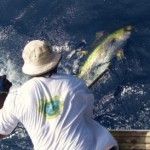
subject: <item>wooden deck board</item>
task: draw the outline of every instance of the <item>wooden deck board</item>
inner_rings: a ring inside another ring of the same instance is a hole
[[[110,131],[114,137],[117,141],[119,146],[119,150],[150,150],[150,130],[128,130],[122,131],[112,130]]]
[[[132,137],[128,138],[122,137],[115,137],[118,142],[121,143],[139,143],[146,144],[150,144],[150,137]]]

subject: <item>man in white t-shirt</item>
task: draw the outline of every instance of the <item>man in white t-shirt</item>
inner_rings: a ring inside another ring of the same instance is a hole
[[[117,149],[117,144],[115,140],[106,128],[105,128],[92,119],[93,111],[93,106],[94,98],[85,84],[83,80],[70,75],[63,75],[57,73],[57,67],[59,63],[61,58],[61,54],[52,51],[51,45],[50,47],[48,43],[39,40],[35,40],[28,43],[25,47],[22,55],[24,60],[24,64],[22,69],[25,74],[32,76],[32,79],[31,79],[25,83],[14,93],[10,92],[7,96],[11,84],[5,77],[0,80],[0,90],[5,96],[1,99],[5,100],[4,105],[2,101],[0,112],[0,136],[1,138],[11,133],[17,125],[18,121],[22,123],[26,129],[33,143],[35,150],[104,150]],[[5,85],[2,81],[5,81]],[[7,86],[7,89],[4,87]]]

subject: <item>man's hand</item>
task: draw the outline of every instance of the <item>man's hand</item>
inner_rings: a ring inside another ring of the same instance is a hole
[[[8,94],[9,90],[12,85],[12,84],[7,78],[6,80],[6,75],[2,75],[4,76],[0,76],[0,110],[2,108],[5,100]]]

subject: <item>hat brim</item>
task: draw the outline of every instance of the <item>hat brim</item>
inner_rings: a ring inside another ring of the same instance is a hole
[[[24,73],[31,76],[36,76],[41,75],[48,72],[49,71],[50,71],[55,68],[58,64],[61,58],[61,54],[56,52],[53,52],[53,56],[50,60],[50,61],[45,64],[41,65],[33,65],[29,63],[24,63],[23,67],[22,68],[23,73]]]

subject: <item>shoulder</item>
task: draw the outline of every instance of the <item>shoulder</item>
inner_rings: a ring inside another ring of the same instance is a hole
[[[33,92],[36,88],[40,88],[39,83],[45,83],[46,85],[51,84],[51,87],[54,88],[55,86],[56,90],[58,86],[59,87],[65,89],[69,89],[73,90],[73,89],[86,87],[85,81],[84,80],[72,75],[60,74],[53,74],[50,78],[36,77],[29,80],[21,86],[22,91],[26,91],[30,92],[29,91]],[[38,81],[43,81],[41,82]]]
[[[73,89],[77,88],[81,88],[86,87],[85,81],[82,79],[72,75],[60,74],[56,74],[52,76],[52,80],[53,79],[58,82],[58,83],[63,85],[64,89],[65,87],[73,90]]]
[[[66,74],[56,74],[51,77],[54,78],[56,79],[56,78],[62,81],[63,82],[65,82],[69,84],[73,84],[80,83],[85,84],[84,80],[75,76]]]
[[[33,78],[27,81],[20,87],[19,92],[20,93],[30,92],[31,90],[31,93],[36,86],[37,88],[37,83],[35,79]]]

